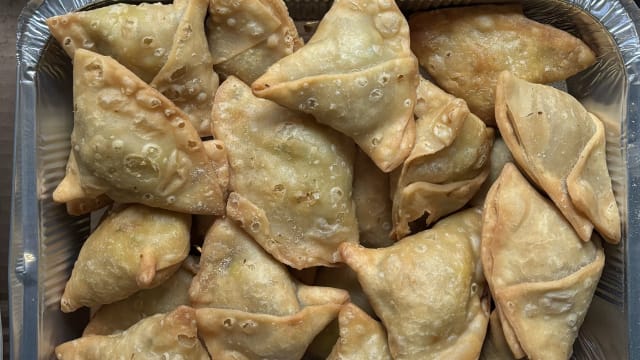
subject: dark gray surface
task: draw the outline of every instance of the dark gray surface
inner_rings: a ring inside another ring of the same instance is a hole
[[[20,11],[27,2],[23,0],[0,0],[0,245],[0,310],[2,314],[2,326],[4,358],[9,359],[8,327],[8,298],[7,275],[10,208],[11,201],[12,171],[12,157],[15,98],[16,62],[15,58],[16,28],[17,18]]]

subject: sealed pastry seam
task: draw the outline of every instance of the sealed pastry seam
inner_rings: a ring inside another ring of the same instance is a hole
[[[504,140],[517,163],[536,184],[545,191],[571,224],[583,241],[589,241],[595,224],[597,229],[609,242],[618,243],[620,236],[620,218],[607,167],[603,123],[591,114],[571,95],[548,86],[530,83],[520,79],[507,72],[502,72],[499,77],[496,92],[496,119]]]
[[[351,137],[382,171],[389,172],[401,165],[409,155],[415,142],[416,128],[412,113],[415,100],[415,88],[418,83],[417,63],[414,56],[387,61],[364,70],[342,74],[320,74],[274,84],[265,79],[269,72],[251,85],[255,96],[271,99],[287,107],[313,115],[317,121],[333,128]],[[388,76],[378,84],[376,77],[385,75]],[[361,102],[365,99],[371,104]]]
[[[412,122],[412,113],[415,102],[415,89],[418,84],[418,64],[409,47],[409,29],[406,20],[394,2],[379,2],[355,0],[336,0],[323,18],[314,34],[307,44],[294,53],[279,60],[251,85],[255,95],[272,100],[286,107],[313,115],[316,120],[337,130],[352,138],[382,171],[388,172],[399,166],[408,155],[415,140],[415,126]]]
[[[496,92],[496,120],[502,136],[509,148],[514,158],[521,168],[531,180],[532,178],[536,184],[541,185],[540,174],[540,170],[537,171],[529,166],[523,166],[523,164],[529,164],[534,161],[529,157],[529,153],[523,150],[523,143],[520,137],[519,131],[515,128],[513,123],[516,116],[512,112],[507,103],[507,97],[511,90],[506,88],[506,84],[501,86],[512,76],[504,71],[500,76]],[[576,231],[584,241],[589,241],[593,226],[587,218],[578,213],[568,197],[568,192],[566,188],[566,183],[558,182],[556,191],[565,195],[554,201],[576,230]]]
[[[411,29],[411,46],[421,64],[429,73],[436,83],[452,94],[465,100],[473,112],[489,125],[494,126],[494,98],[496,82],[501,71],[507,70],[528,81],[539,83],[550,83],[563,80],[591,66],[596,60],[594,52],[581,40],[566,32],[548,25],[539,23],[524,16],[521,4],[500,4],[496,5],[479,5],[440,9],[416,13],[411,16],[409,22]]]
[[[195,128],[201,136],[211,135],[210,116],[213,98],[219,84],[218,76],[212,69],[213,63],[205,35],[204,20],[207,12],[208,0],[189,0],[186,10],[176,30],[171,49],[166,62],[150,83],[151,86],[157,89],[172,101],[188,115]]]
[[[207,152],[198,134],[189,121],[187,116],[160,93],[152,88],[110,57],[100,55],[79,48],[75,53],[74,70],[74,127],[71,137],[72,148],[68,163],[66,176],[54,192],[53,197],[56,202],[67,202],[75,199],[97,197],[103,194],[118,202],[137,202],[152,206],[196,214],[222,214],[225,191],[224,171],[215,171],[226,166],[225,156],[218,156],[214,163]]]
[[[517,335],[519,344],[530,359],[565,359],[570,355],[572,346],[578,334],[577,330],[583,321],[594,293],[596,284],[604,266],[604,252],[600,249],[595,260],[576,272],[564,278],[547,282],[525,283],[509,286],[496,290],[495,294],[496,300],[502,304],[504,317]],[[548,336],[550,334],[543,329],[529,328],[523,322],[522,313],[526,316],[533,317],[537,310],[541,312],[546,310],[549,314],[545,320],[550,316],[555,318],[565,314],[566,320],[561,321],[566,328],[555,329],[552,333],[558,342],[564,345],[564,349],[553,352],[558,345],[544,341],[544,337],[536,339],[536,330]],[[536,299],[526,300],[526,295],[535,293],[547,294],[540,298],[537,304],[533,303]],[[587,302],[574,304],[571,302],[582,298]],[[553,351],[545,351],[543,343],[550,347]],[[568,291],[573,287],[580,287],[574,290]]]
[[[351,140],[333,129],[317,123],[308,115],[288,109],[268,100],[255,97],[248,86],[235,77],[229,77],[221,86],[214,101],[213,114],[213,131],[217,138],[225,143],[229,160],[231,194],[226,207],[227,215],[240,223],[242,228],[259,243],[262,247],[279,261],[297,269],[319,266],[332,266],[339,261],[337,246],[344,241],[356,242],[358,238],[357,221],[352,197],[353,177],[353,164],[356,148]]]

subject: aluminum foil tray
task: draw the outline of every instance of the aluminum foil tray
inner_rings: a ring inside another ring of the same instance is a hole
[[[114,0],[34,0],[28,4],[19,19],[17,38],[17,89],[12,212],[11,217],[12,233],[9,264],[11,359],[51,359],[56,345],[80,335],[88,317],[87,311],[64,314],[59,310],[60,297],[82,242],[90,231],[90,217],[70,217],[63,206],[52,202],[51,193],[63,176],[69,149],[69,139],[72,128],[72,69],[70,60],[58,44],[52,39],[43,19],[68,12],[111,4]],[[535,20],[553,25],[581,37],[598,55],[597,64],[566,81],[566,89],[606,123],[608,164],[613,180],[614,189],[623,220],[623,240],[619,246],[606,246],[606,265],[591,308],[575,344],[573,357],[577,359],[640,359],[640,50],[640,41],[636,24],[640,17],[638,9],[631,0],[610,1],[600,0],[523,0],[526,14]],[[288,0],[291,16],[300,23],[320,19],[330,6],[329,0]],[[407,13],[440,7],[502,1],[472,0],[398,1],[399,6]]]

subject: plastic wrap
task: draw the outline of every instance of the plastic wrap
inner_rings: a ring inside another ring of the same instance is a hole
[[[80,9],[102,6],[115,1],[75,0],[31,1],[20,15],[17,37],[17,99],[16,103],[13,196],[11,220],[12,232],[9,264],[11,355],[13,359],[50,359],[55,345],[78,336],[87,320],[87,311],[64,314],[59,310],[59,300],[82,242],[89,233],[90,218],[68,216],[63,205],[55,204],[51,198],[53,190],[63,176],[69,149],[69,138],[73,124],[72,107],[72,71],[70,59],[51,37],[44,19]],[[598,55],[598,64],[566,81],[567,90],[606,123],[608,163],[623,222],[623,240],[619,246],[606,245],[607,262],[591,308],[574,347],[574,359],[640,359],[640,261],[640,156],[640,40],[635,23],[639,18],[638,9],[632,1],[578,0],[529,0],[524,2],[525,13],[535,20],[553,25],[581,37]],[[330,0],[288,0],[291,17],[301,22],[319,20],[330,6]],[[446,6],[463,5],[500,1],[444,0],[398,1],[399,6],[407,13]]]

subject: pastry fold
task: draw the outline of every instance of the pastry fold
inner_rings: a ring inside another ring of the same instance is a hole
[[[83,332],[83,336],[94,335],[109,335],[122,332],[144,318],[157,314],[170,312],[182,305],[190,305],[188,290],[193,278],[194,274],[188,267],[197,260],[188,257],[181,268],[167,280],[158,286],[151,289],[141,290],[127,298],[114,303],[99,306],[98,310],[92,316]]]
[[[316,335],[332,320],[337,316],[341,306],[336,304],[327,304],[316,306],[309,306],[292,315],[282,317],[263,314],[255,314],[234,310],[207,308],[197,309],[196,314],[199,334],[203,339],[209,352],[214,359],[278,360],[283,359],[289,359],[294,360],[301,359],[306,349]]]
[[[103,194],[120,203],[141,203],[149,206],[193,214],[223,214],[227,180],[225,171],[228,163],[223,148],[205,146],[185,114],[170,101],[111,58],[81,49],[75,51],[74,66],[74,127],[71,136],[71,151],[65,176],[53,193],[53,199],[58,202],[68,202],[83,199],[99,198]]]
[[[215,70],[225,77],[234,76],[249,84],[265,73],[269,66],[303,46],[303,41],[299,36],[293,20],[289,16],[286,4],[281,0],[242,0],[238,1],[222,0],[210,0],[209,16],[207,23],[209,47],[211,51]]]
[[[418,84],[418,64],[409,47],[409,28],[403,15],[393,1],[351,0],[336,0],[307,44],[294,53],[278,61],[251,85],[256,96],[272,100],[286,107],[313,115],[318,122],[325,124],[351,137],[382,171],[388,172],[399,166],[408,155],[415,140],[415,126],[412,116],[415,99],[415,90]]]
[[[154,360],[159,359],[180,359],[209,360],[210,358],[205,348],[198,338],[194,309],[185,306],[181,306],[167,314],[158,314],[144,319],[119,334],[109,335],[95,335],[79,338],[62,344],[56,347],[55,354],[58,360],[128,359]]]
[[[327,360],[392,360],[388,347],[387,342],[386,332],[381,324],[372,318],[354,304],[346,304],[341,309],[338,317],[340,330],[340,335]]]
[[[189,291],[189,295],[192,305],[197,308],[208,308],[233,309],[251,313],[259,313],[280,316],[294,315],[304,306],[332,303],[341,304],[349,300],[347,291],[335,288],[304,285],[293,278],[285,266],[272,257],[233,221],[227,218],[223,218],[216,221],[208,232],[204,242],[198,273],[194,278]]]
[[[203,136],[210,135],[210,114],[213,98],[219,82],[217,74],[212,69],[213,62],[208,48],[204,25],[208,4],[208,0],[178,0],[171,4],[116,4],[92,10],[75,12],[46,19],[52,34],[73,60],[78,49],[90,50],[100,54],[112,57],[171,100],[188,115],[196,130]]]
[[[358,228],[352,194],[354,146],[350,140],[338,132],[315,122],[307,115],[284,108],[268,100],[258,98],[253,95],[250,88],[235,77],[230,77],[221,86],[216,96],[213,111],[213,133],[226,144],[230,166],[230,194],[226,209],[228,217],[240,222],[242,228],[268,252],[279,261],[297,269],[319,266],[331,266],[339,261],[338,246],[343,241],[358,242]]]
[[[492,310],[489,320],[489,327],[479,360],[514,360],[516,359],[510,349],[505,337],[497,310]]]
[[[500,131],[515,160],[532,181],[546,192],[574,228],[582,240],[589,241],[594,227],[609,243],[619,243],[621,235],[621,222],[606,162],[605,133],[603,122],[589,112],[577,100],[567,93],[545,85],[534,84],[518,78],[509,72],[503,72],[499,77],[496,93],[496,117]]]
[[[483,215],[482,238],[482,262],[501,323],[505,338],[516,358],[526,356],[530,359],[568,359],[596,288],[604,263],[604,253],[598,239],[594,237],[593,241],[582,241],[572,227],[551,202],[544,198],[526,181],[513,164],[507,164],[487,195]]]
[[[417,92],[417,103],[415,109],[417,132],[416,142],[409,156],[404,162],[392,175],[393,210],[393,234],[397,240],[411,233],[410,224],[426,216],[426,225],[430,225],[439,219],[462,208],[474,195],[489,175],[489,156],[492,147],[494,134],[493,129],[489,128],[476,116],[470,112],[464,101],[446,93],[427,80],[421,79]]]
[[[549,83],[563,80],[585,69],[595,63],[595,54],[583,41],[564,31],[529,19],[524,16],[521,4],[501,4],[448,8],[413,14],[409,21],[411,32],[411,47],[422,65],[439,86],[455,96],[464,99],[473,113],[478,116],[489,125],[495,126],[494,108],[495,88],[498,76],[503,71],[509,71],[521,78],[536,83]]]
[[[187,256],[190,248],[189,238],[190,216],[136,204],[118,208],[109,213],[83,245],[61,299],[62,312],[71,312],[83,306],[92,307],[125,299],[139,290],[153,288],[163,283],[175,273]]]
[[[404,238],[390,247],[378,249],[367,249],[351,243],[342,243],[340,250],[344,260],[358,275],[358,279],[372,306],[387,330],[389,350],[394,359],[477,359],[480,353],[489,317],[488,299],[480,262],[480,248],[481,214],[479,209],[470,209],[452,215],[436,223],[433,228]]]

